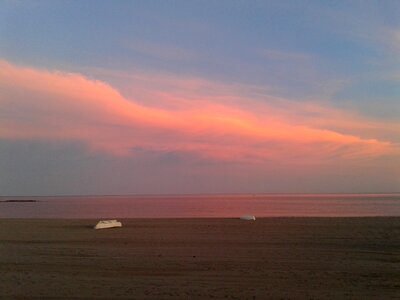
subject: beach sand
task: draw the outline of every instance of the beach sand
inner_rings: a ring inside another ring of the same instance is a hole
[[[400,218],[388,218],[267,218],[250,221],[235,219],[140,219],[121,220],[124,227],[115,229],[92,230],[96,220],[70,220],[0,219],[0,299],[203,299],[207,298],[226,299],[400,299]]]

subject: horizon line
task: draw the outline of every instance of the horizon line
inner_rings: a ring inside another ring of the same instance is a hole
[[[8,197],[142,197],[161,196],[166,197],[181,196],[250,196],[277,195],[291,195],[295,196],[308,195],[312,196],[321,195],[344,195],[342,196],[350,195],[348,196],[355,195],[400,195],[400,191],[396,192],[356,192],[344,193],[336,192],[316,193],[310,192],[306,193],[302,192],[276,192],[246,193],[153,193],[155,194],[149,193],[125,194],[70,194],[36,195],[0,195],[1,198]]]

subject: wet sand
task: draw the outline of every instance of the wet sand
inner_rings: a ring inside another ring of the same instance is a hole
[[[93,231],[94,220],[70,220],[0,219],[0,299],[203,299],[207,298],[226,299],[398,299],[400,294],[400,218],[269,218],[246,221],[231,219],[140,219],[122,220],[124,228]]]

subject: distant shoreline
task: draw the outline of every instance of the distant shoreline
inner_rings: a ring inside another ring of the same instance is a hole
[[[32,202],[39,202],[38,200],[28,199],[25,199],[21,200],[0,200],[0,203],[17,203]]]
[[[231,193],[179,193],[175,194],[171,193],[161,194],[144,193],[134,194],[71,194],[49,195],[1,195],[0,198],[22,198],[26,197],[41,198],[64,198],[87,197],[89,198],[94,197],[132,197],[136,198],[145,197],[160,197],[164,198],[179,197],[207,197],[211,196],[216,197],[223,197],[227,196],[238,197],[246,197],[250,196],[255,197],[260,197],[267,196],[265,197],[278,196],[300,197],[337,196],[346,196],[350,197],[355,196],[400,196],[400,191],[395,192],[364,192],[342,193],[337,193],[333,192],[329,193],[283,193],[285,192],[277,193]]]

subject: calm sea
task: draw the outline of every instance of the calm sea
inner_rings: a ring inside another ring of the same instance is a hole
[[[298,194],[294,195],[272,194],[248,194],[246,195],[174,195],[122,196],[76,196],[38,197],[0,197],[0,218],[185,218],[196,217],[200,218],[211,217],[236,217],[247,214],[259,217],[295,216],[327,216],[331,217],[340,216],[400,216],[400,194]],[[10,200],[36,200],[36,202],[10,202]]]

